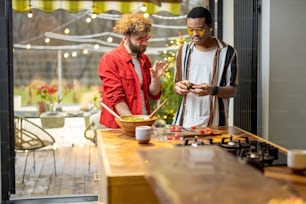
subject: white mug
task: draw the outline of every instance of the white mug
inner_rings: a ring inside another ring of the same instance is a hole
[[[151,136],[153,132],[153,128],[150,126],[137,126],[135,130],[135,137],[139,144],[145,144],[149,143]]]
[[[306,150],[294,149],[292,150],[288,150],[287,159],[287,164],[288,168],[289,168],[294,172],[298,172],[296,173],[302,172],[306,170]]]

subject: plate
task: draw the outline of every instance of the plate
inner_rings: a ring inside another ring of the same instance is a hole
[[[59,113],[55,112],[47,112],[47,115],[57,115]]]

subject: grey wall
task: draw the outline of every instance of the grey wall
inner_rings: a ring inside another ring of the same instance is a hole
[[[287,148],[302,148],[306,149],[306,61],[306,15],[305,11],[306,5],[306,0],[270,0],[270,5],[266,2],[262,5],[267,7],[263,8],[263,12],[268,12],[270,15],[263,14],[263,21],[268,21],[269,28],[263,29],[262,41],[263,55],[262,73],[263,83],[264,102],[265,106],[263,109],[265,132],[264,130],[265,137],[278,144]]]

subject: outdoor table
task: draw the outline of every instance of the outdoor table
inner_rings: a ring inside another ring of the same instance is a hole
[[[41,123],[43,128],[59,128],[63,127],[65,123],[65,119],[66,115],[64,112],[45,112],[40,115]]]

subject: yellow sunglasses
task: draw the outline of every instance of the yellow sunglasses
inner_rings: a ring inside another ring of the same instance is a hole
[[[193,35],[194,33],[194,32],[198,35],[204,35],[206,30],[204,29],[206,28],[196,28],[198,29],[187,28],[187,34],[189,35]]]

